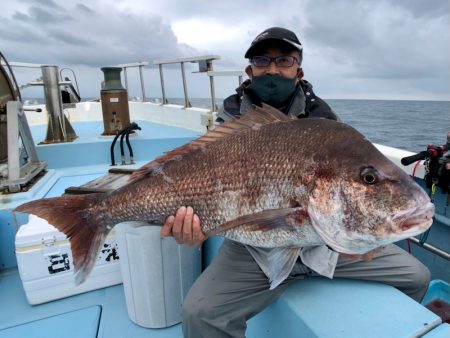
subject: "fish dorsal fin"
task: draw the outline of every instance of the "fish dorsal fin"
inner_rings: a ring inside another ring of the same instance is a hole
[[[252,129],[258,129],[263,125],[280,122],[292,121],[292,117],[285,115],[280,111],[266,104],[262,104],[262,108],[254,105],[252,110],[248,113],[235,120],[227,121],[222,124],[215,127],[215,128],[199,138],[163,154],[152,161],[144,165],[135,171],[130,177],[129,181],[134,182],[143,178],[156,172],[167,162],[173,160],[179,160],[183,155],[205,146],[209,143],[240,133],[245,130]]]

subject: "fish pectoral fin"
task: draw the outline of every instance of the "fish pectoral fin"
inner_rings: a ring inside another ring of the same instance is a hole
[[[263,254],[258,254],[258,252],[252,255],[261,269],[264,273],[269,278],[270,284],[270,289],[272,290],[284,281],[288,277],[292,270],[299,256],[300,248],[296,247],[280,247],[271,249]]]
[[[217,228],[207,233],[209,237],[230,229],[238,227],[245,227],[245,231],[268,231],[277,228],[292,229],[297,226],[310,222],[309,216],[306,210],[297,206],[296,208],[276,209],[265,210],[257,213],[242,216],[221,225]]]

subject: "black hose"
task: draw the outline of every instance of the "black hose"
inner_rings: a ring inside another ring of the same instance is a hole
[[[126,134],[126,142],[130,155],[130,161],[133,162],[133,158],[134,156],[133,151],[131,145],[129,141],[129,135],[131,131]]]
[[[116,134],[116,135],[111,145],[110,149],[111,161],[111,165],[113,166],[117,165],[115,164],[114,147],[116,142],[119,136],[125,134],[128,129],[133,124],[130,124],[130,125],[124,128]],[[123,144],[121,144],[121,154],[123,154]],[[121,139],[123,142],[123,135]]]
[[[135,123],[131,124],[133,125],[131,129],[126,133],[126,143],[129,150],[130,156],[130,164],[134,164],[134,156],[133,151],[131,145],[129,141],[129,135],[132,130],[141,130],[141,128]]]
[[[121,132],[117,133],[110,147],[111,164],[111,166],[115,166],[116,164],[115,165],[114,148],[115,144],[117,140],[121,133],[119,133]]]
[[[129,133],[130,127],[129,125],[124,131],[125,132],[121,133],[120,142],[120,146],[121,160],[121,164],[124,165],[125,163],[125,159],[124,150],[123,141],[125,134]]]

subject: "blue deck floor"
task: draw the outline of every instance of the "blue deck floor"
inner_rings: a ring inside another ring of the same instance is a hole
[[[131,322],[128,317],[122,284],[93,291],[40,305],[32,306],[27,303],[21,281],[17,270],[13,269],[0,274],[1,301],[0,306],[0,338],[45,337],[87,337],[134,337],[171,338],[182,337],[180,325],[164,329],[151,329],[143,328]],[[72,331],[80,326],[96,327],[89,331],[90,335],[82,335],[83,331]],[[72,313],[78,311],[78,316],[70,317],[58,317],[64,314]],[[100,313],[91,310],[96,307],[100,309]],[[76,317],[79,321],[75,323],[71,321]],[[54,317],[54,321],[47,320]],[[88,310],[84,315],[83,310]]]

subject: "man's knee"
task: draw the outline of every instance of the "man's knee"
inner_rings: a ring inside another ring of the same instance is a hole
[[[416,264],[412,265],[412,270],[410,276],[410,284],[405,291],[409,295],[414,299],[419,302],[422,300],[428,288],[431,278],[431,274],[429,269],[423,264],[416,259]]]
[[[195,298],[191,297],[186,297],[182,307],[182,326],[184,337],[189,338],[203,338],[218,337],[216,338],[235,336],[237,331],[242,333],[245,332],[245,320],[243,321],[243,325],[230,325],[230,319],[221,311],[217,310],[218,305],[211,303],[211,299],[207,297],[199,297]]]
[[[200,304],[197,303],[201,303],[201,300],[196,300],[198,301],[192,300],[188,292],[188,294],[185,298],[182,305],[182,316],[183,322],[190,322],[195,321],[197,320],[204,315],[203,313],[204,307],[198,305]]]
[[[428,287],[428,285],[431,279],[431,275],[430,271],[425,265],[421,264],[419,265],[421,266],[417,269],[416,278],[416,282],[418,286],[423,286]]]
[[[195,325],[193,326],[205,325],[201,323],[208,323],[214,319],[215,305],[211,303],[211,298],[194,292],[189,292],[186,296],[183,302],[182,307],[182,315],[183,325]]]

